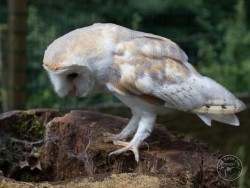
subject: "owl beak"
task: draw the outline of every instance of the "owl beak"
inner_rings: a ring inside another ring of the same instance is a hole
[[[77,91],[75,86],[73,86],[73,87],[69,92],[69,96],[77,96]]]

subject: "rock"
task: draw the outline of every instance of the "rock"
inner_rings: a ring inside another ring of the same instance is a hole
[[[216,167],[220,155],[218,152],[210,150],[207,145],[195,140],[169,131],[161,125],[156,125],[151,135],[146,141],[149,147],[144,147],[140,149],[140,160],[138,165],[134,159],[133,153],[129,151],[119,155],[109,157],[109,153],[119,148],[111,143],[104,142],[105,138],[102,134],[106,132],[115,133],[119,133],[124,126],[128,123],[127,119],[117,117],[89,111],[72,111],[62,116],[58,115],[46,124],[45,129],[45,137],[44,142],[41,148],[41,155],[38,155],[41,170],[37,169],[36,175],[40,176],[34,181],[45,181],[54,182],[63,181],[63,186],[76,187],[79,185],[86,187],[138,187],[140,181],[145,183],[143,187],[235,187],[232,183],[219,178]],[[108,182],[111,186],[106,186]]]

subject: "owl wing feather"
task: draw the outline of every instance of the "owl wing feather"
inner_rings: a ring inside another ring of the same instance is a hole
[[[144,33],[144,34],[139,37],[143,39],[142,40],[148,39],[149,42],[153,44],[150,45],[152,45],[156,44],[156,48],[160,49],[160,54],[158,49],[157,52],[159,53],[154,53],[157,51],[152,52],[148,52],[144,54],[145,56],[150,57],[151,57],[153,53],[153,57],[158,58],[169,58],[174,59],[181,62],[185,62],[188,61],[188,57],[184,51],[179,47],[179,45],[170,40],[166,38],[151,34]]]
[[[122,95],[127,95],[134,96],[148,103],[159,106],[159,105],[183,110],[189,110],[201,104],[197,103],[197,98],[198,92],[186,83],[186,81],[193,71],[195,74],[199,74],[188,68],[192,65],[187,66],[186,63],[188,59],[184,51],[176,44],[170,40],[150,34],[142,34],[130,41],[122,43],[123,47],[123,53],[115,54],[114,57],[114,61],[110,69],[110,78],[107,84],[109,90],[116,92]]]
[[[245,105],[222,86],[211,79],[201,76],[192,65],[187,62],[188,58],[184,51],[175,43],[168,39],[151,34],[142,33],[131,40],[126,42],[122,41],[122,50],[118,53],[114,52],[114,61],[110,68],[110,74],[109,81],[107,84],[108,89],[119,94],[132,96],[144,101],[153,105],[166,107],[186,111],[191,111],[198,114],[231,114],[245,109]]]

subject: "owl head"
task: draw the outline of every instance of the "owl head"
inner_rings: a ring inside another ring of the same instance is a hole
[[[46,70],[53,85],[55,91],[59,96],[63,97],[67,95],[82,97],[88,94],[92,90],[94,83],[94,78],[92,73],[87,66],[83,64],[84,61],[83,56],[79,55],[79,51],[72,47],[73,45],[69,37],[68,36],[64,36],[54,41],[52,44],[50,44],[45,52],[43,61],[43,65]]]
[[[60,96],[71,95],[83,97],[91,91],[95,92],[106,91],[105,83],[108,81],[109,75],[109,66],[113,63],[114,41],[111,37],[104,37],[105,33],[109,36],[110,32],[103,32],[100,25],[95,25],[86,27],[72,31],[60,37],[51,43],[46,50],[44,55],[43,64],[49,75],[51,81],[57,94]]]
[[[47,71],[55,92],[61,97],[63,97],[67,95],[73,96],[82,97],[86,96],[92,89],[94,84],[94,80],[92,76],[90,71],[86,67],[74,65],[70,66],[64,67],[64,69],[58,70],[50,70],[45,64],[44,67]]]

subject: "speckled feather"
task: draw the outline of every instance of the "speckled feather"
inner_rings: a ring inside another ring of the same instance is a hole
[[[126,128],[119,134],[114,137],[113,140],[121,140],[127,137],[130,133],[137,131],[131,142],[127,143],[123,142],[115,142],[126,147],[111,154],[117,154],[127,150],[131,150],[135,153],[135,157],[138,162],[139,159],[138,148],[140,144],[151,132],[155,121],[156,114],[170,108],[191,112],[199,116],[207,125],[211,125],[211,121],[214,120],[234,125],[239,125],[238,118],[233,114],[246,108],[245,104],[236,98],[225,88],[211,79],[200,75],[188,61],[188,57],[185,53],[177,44],[170,40],[156,35],[131,30],[124,27],[113,24],[94,24],[94,25],[75,30],[55,40],[47,49],[44,56],[44,67],[47,71],[57,93],[61,96],[72,94],[76,96],[84,96],[93,90],[107,91],[112,93],[128,106],[132,109],[133,116]]]

